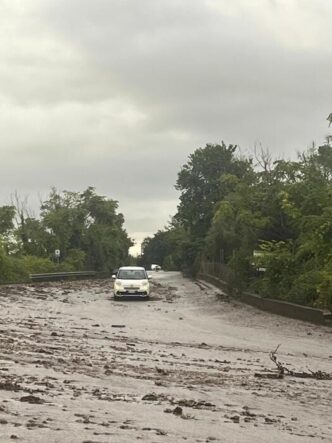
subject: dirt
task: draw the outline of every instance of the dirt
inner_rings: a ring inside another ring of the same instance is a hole
[[[0,442],[101,443],[142,442],[285,442],[332,441],[332,380],[318,380],[288,376],[281,379],[273,376],[278,371],[268,355],[280,345],[277,358],[295,373],[317,371],[332,374],[332,332],[330,328],[284,318],[263,312],[223,297],[219,290],[203,282],[196,283],[184,278],[178,273],[154,272],[151,301],[113,301],[111,280],[0,286]],[[257,377],[258,373],[269,374],[273,377]]]

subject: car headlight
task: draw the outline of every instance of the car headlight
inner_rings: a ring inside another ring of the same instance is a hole
[[[144,282],[142,282],[142,286],[145,287],[149,286],[148,285],[148,282],[146,281]]]
[[[115,282],[114,284],[114,288],[117,289],[122,289],[122,284],[119,282]]]

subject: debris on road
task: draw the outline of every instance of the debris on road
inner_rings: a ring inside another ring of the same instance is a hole
[[[332,351],[330,330],[319,326],[311,326],[312,335],[307,335],[308,325],[301,322],[274,316],[241,304],[227,303],[216,296],[218,291],[210,287],[205,291],[177,272],[159,272],[152,281],[153,293],[149,304],[133,302],[116,303],[110,296],[113,283],[109,280],[35,283],[31,285],[0,286],[0,407],[1,441],[24,441],[38,443],[49,441],[74,442],[130,442],[139,440],[149,443],[199,442],[226,441],[249,442],[282,441],[286,443],[301,441],[331,441],[331,379]],[[269,354],[274,366],[270,371],[264,366],[267,350],[275,348],[275,342],[284,342],[286,363],[281,363],[276,350]],[[312,381],[302,380],[299,374],[310,375]],[[309,363],[312,371],[305,370]],[[274,381],[281,375],[280,382]]]
[[[24,396],[20,398],[21,403],[22,402],[26,402],[32,404],[40,404],[45,403],[45,400],[44,400],[39,397],[32,395],[27,395],[29,396]]]
[[[277,373],[255,373],[255,377],[261,378],[280,379],[284,378],[284,376],[290,376],[300,378],[310,378],[318,380],[332,380],[332,374],[319,370],[315,371],[309,370],[309,372],[301,371],[297,371],[291,370],[281,363],[277,358],[277,351],[281,345],[279,344],[275,350],[270,352],[270,358],[277,367]]]

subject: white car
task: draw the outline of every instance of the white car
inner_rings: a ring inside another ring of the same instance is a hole
[[[149,281],[150,277],[148,276],[144,267],[127,266],[125,267],[120,267],[116,275],[111,276],[114,280],[114,298],[117,299],[124,297],[132,296],[137,297],[148,298],[150,293],[150,285]]]

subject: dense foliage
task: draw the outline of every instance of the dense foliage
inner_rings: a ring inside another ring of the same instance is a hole
[[[41,203],[41,210],[39,219],[32,217],[26,205],[16,199],[16,206],[6,206],[0,207],[0,282],[4,282],[26,280],[30,273],[49,272],[60,270],[81,270],[88,269],[100,271],[109,271],[127,261],[129,248],[132,242],[123,227],[124,220],[123,215],[117,212],[118,206],[116,201],[97,195],[94,188],[90,187],[81,193],[65,191],[60,193],[52,189],[47,200]],[[61,253],[59,262],[55,260],[54,253],[57,248]]]
[[[299,156],[297,161],[278,160],[273,162],[263,152],[258,162],[238,155],[236,146],[209,145],[194,152],[179,173],[176,187],[180,192],[180,201],[174,223],[143,242],[143,261],[162,264],[166,268],[181,268],[194,274],[204,265],[214,265],[209,267],[220,274],[224,271],[233,286],[250,288],[264,296],[279,298],[303,304],[332,309],[332,148],[327,144],[318,148],[314,147]]]

